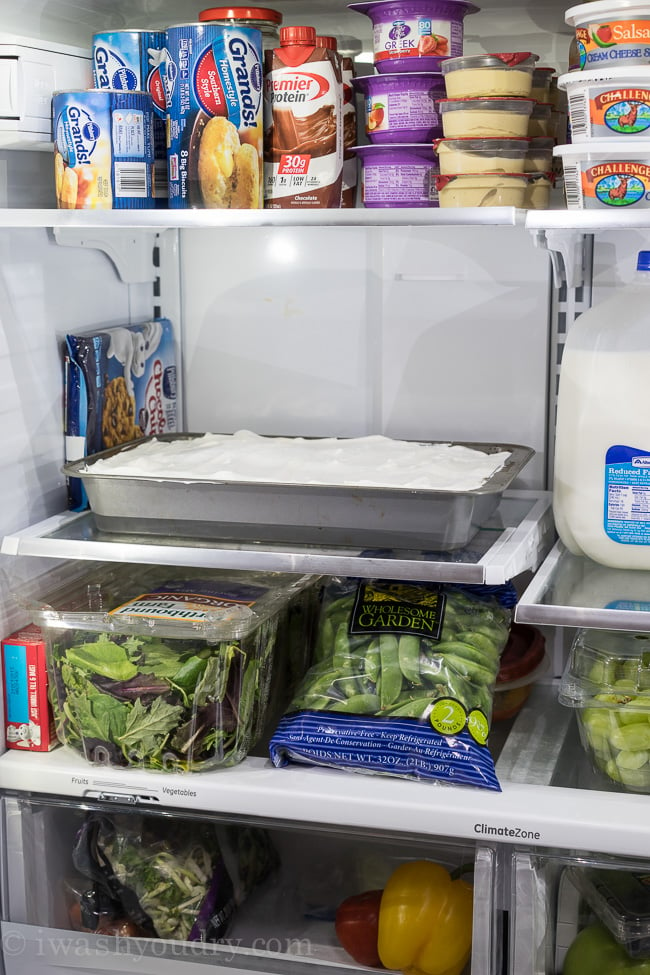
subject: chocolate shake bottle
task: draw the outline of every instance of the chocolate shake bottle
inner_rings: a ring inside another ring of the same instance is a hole
[[[343,139],[344,153],[341,206],[345,208],[350,208],[355,206],[358,175],[358,158],[349,148],[357,144],[357,119],[355,93],[352,81],[354,74],[354,65],[352,57],[344,57],[339,53],[342,77],[343,117]],[[317,46],[328,48],[338,53],[338,46],[336,38],[331,36],[323,36],[319,35],[316,39]]]
[[[340,61],[335,51],[316,45],[316,32],[311,26],[281,27],[279,48],[266,52],[264,85],[266,130],[264,139],[265,203],[266,208],[340,208],[341,202],[343,157],[342,80]]]

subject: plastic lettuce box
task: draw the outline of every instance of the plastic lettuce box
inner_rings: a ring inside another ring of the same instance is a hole
[[[581,742],[596,767],[627,791],[650,794],[650,634],[599,630],[580,630],[574,640],[560,688],[559,699],[562,704],[576,709]]]
[[[280,707],[307,665],[317,577],[309,576],[150,566],[85,563],[84,571],[57,570],[43,579],[37,599],[24,599],[46,638],[49,677],[58,738],[94,764],[171,771],[199,771],[231,766],[241,761],[258,741],[266,723],[270,700]]]

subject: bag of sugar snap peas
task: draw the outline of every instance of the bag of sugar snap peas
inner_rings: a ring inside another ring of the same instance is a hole
[[[500,791],[488,742],[494,689],[501,655],[508,638],[516,595],[511,583],[498,587],[332,578],[324,590],[313,662],[270,742],[270,757],[275,766],[299,763],[349,769],[355,771],[474,786]]]

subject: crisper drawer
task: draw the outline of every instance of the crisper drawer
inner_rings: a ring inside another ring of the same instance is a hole
[[[640,975],[650,971],[650,860],[611,857],[583,852],[542,854],[516,849],[512,854],[511,869],[509,928],[509,971],[518,975],[610,975],[614,972],[635,971]]]
[[[78,806],[68,803],[4,796],[3,806],[6,841],[4,848],[2,938],[5,975],[42,975],[53,973],[137,972],[146,975],[189,975],[205,964],[235,972],[301,975],[367,971],[357,960],[372,922],[367,899],[338,911],[343,902],[367,891],[382,891],[389,882],[407,897],[418,891],[414,862],[433,861],[452,875],[457,870],[472,886],[465,920],[460,900],[448,928],[439,923],[435,935],[440,945],[459,944],[472,925],[470,958],[461,975],[496,975],[501,972],[502,913],[497,902],[497,849],[462,841],[301,826],[287,822],[236,823],[205,816],[179,817],[103,804]],[[412,939],[409,931],[395,932],[399,951],[408,952]],[[433,955],[442,950],[433,942]]]

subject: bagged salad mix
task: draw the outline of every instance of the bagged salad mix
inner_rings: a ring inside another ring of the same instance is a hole
[[[474,786],[500,791],[491,754],[487,747],[495,685],[501,654],[507,642],[516,595],[513,585],[497,587],[332,578],[324,589],[314,660],[270,742],[270,757],[276,767],[295,762]]]
[[[216,942],[226,935],[238,907],[258,884],[262,883],[278,865],[278,859],[267,833],[256,827],[233,827],[130,813],[111,815],[90,812],[86,817],[75,839],[72,858],[76,871],[90,884],[78,883],[80,929],[102,933],[122,933],[145,937],[187,941]]]

